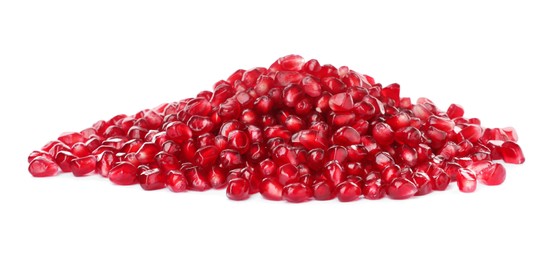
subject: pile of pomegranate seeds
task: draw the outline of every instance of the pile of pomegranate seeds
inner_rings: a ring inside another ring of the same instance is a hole
[[[369,76],[360,74],[344,66],[321,65],[314,59],[305,62],[301,56],[289,55],[279,59],[268,68],[257,67],[249,70],[239,70],[214,85],[213,91],[202,91],[196,97],[165,104],[130,115],[118,115],[106,121],[99,121],[91,127],[78,132],[65,133],[29,155],[29,172],[36,177],[54,176],[59,172],[72,172],[76,177],[96,173],[119,185],[139,184],[144,190],[168,189],[174,192],[197,191],[226,188],[227,197],[233,200],[243,200],[258,192],[266,199],[296,202],[338,199],[345,202],[360,199],[380,199],[386,195],[393,199],[404,199],[446,189],[454,181],[462,192],[473,192],[478,184],[499,185],[505,180],[505,167],[493,160],[502,160],[507,163],[521,164],[525,160],[521,149],[516,142],[518,138],[514,128],[483,128],[477,118],[465,118],[463,107],[452,103],[446,111],[440,111],[430,99],[420,98],[413,104],[410,98],[400,96],[400,85],[392,84],[384,87]]]

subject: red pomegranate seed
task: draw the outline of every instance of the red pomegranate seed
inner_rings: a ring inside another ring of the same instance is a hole
[[[447,112],[446,113],[449,118],[453,119],[461,117],[464,115],[464,110],[462,106],[455,104],[451,104],[447,110]]]
[[[228,198],[234,200],[244,200],[248,198],[249,196],[249,183],[246,179],[239,177],[233,179],[229,182],[227,187],[226,192]]]
[[[432,191],[431,186],[431,180],[429,176],[424,172],[416,172],[412,174],[411,178],[412,182],[416,185],[418,192],[414,195],[419,196],[426,195]]]
[[[212,145],[208,145],[210,146],[205,146],[198,149],[194,157],[194,160],[195,164],[201,167],[207,167],[213,164],[219,156],[219,152],[217,148]]]
[[[100,174],[103,177],[108,177],[109,173],[116,161],[115,153],[111,151],[105,151],[99,155],[97,159],[96,170],[96,172]]]
[[[291,107],[295,107],[304,96],[304,92],[302,88],[298,85],[294,84],[291,84],[284,88],[282,93],[283,97],[283,101],[286,106]]]
[[[120,162],[115,165],[108,173],[109,180],[115,184],[120,185],[131,185],[137,183],[137,167],[132,164],[128,162]]]
[[[296,182],[299,176],[298,170],[295,166],[290,163],[288,163],[279,167],[277,173],[277,177],[279,182],[283,185],[285,185],[292,182]]]
[[[145,190],[154,190],[161,189],[165,187],[166,177],[165,173],[164,173],[158,169],[151,169],[140,172],[138,175],[138,180],[141,187]]]
[[[498,163],[493,163],[492,165],[482,170],[481,174],[479,175],[482,182],[487,185],[499,185],[503,183],[506,177],[506,172],[505,168],[502,164]]]
[[[359,133],[353,128],[349,126],[345,126],[340,128],[339,128],[332,137],[332,141],[334,144],[347,146],[348,145],[359,144],[361,140],[361,137]]]
[[[471,170],[469,169],[461,168],[457,173],[456,180],[457,178],[457,184],[460,190],[460,191],[469,193],[475,191],[477,184],[476,174]]]
[[[136,153],[136,158],[140,163],[144,163],[145,164],[154,162],[156,154],[159,152],[159,148],[153,143],[149,142],[145,142],[141,146]]]
[[[362,193],[361,189],[355,182],[351,181],[344,181],[336,187],[337,194],[337,198],[341,201],[344,202],[348,202],[353,201],[358,199]]]
[[[87,156],[91,154],[91,152],[85,144],[81,142],[77,142],[79,143],[75,143],[71,148],[70,152],[77,157],[83,157]]]
[[[210,114],[212,108],[210,103],[207,99],[203,98],[197,98],[190,100],[185,106],[183,111],[191,115],[193,115],[206,116]]]
[[[228,139],[229,143],[228,144],[229,148],[234,149],[241,153],[242,154],[246,153],[249,150],[250,146],[250,141],[248,135],[248,134],[243,131],[239,130],[233,130],[235,131],[231,131],[228,135]]]
[[[84,176],[95,171],[96,167],[96,156],[92,155],[87,156],[73,159],[70,163],[70,166],[71,170],[75,176]]]
[[[387,188],[387,194],[390,198],[395,199],[406,199],[411,197],[415,195],[418,191],[415,184],[408,180],[402,177],[398,177],[400,178],[395,178],[389,185]]]
[[[499,185],[505,180],[505,166],[492,161],[503,160],[507,163],[522,164],[526,159],[517,142],[518,136],[513,128],[485,128],[478,118],[465,118],[463,106],[451,104],[445,112],[437,107],[433,101],[424,97],[418,98],[414,104],[411,98],[401,96],[400,85],[395,82],[384,87],[369,76],[358,73],[346,66],[322,65],[315,59],[305,61],[300,55],[288,55],[277,60],[269,68],[257,67],[247,70],[239,69],[226,79],[214,83],[212,91],[201,91],[194,97],[166,103],[128,115],[120,114],[108,120],[101,120],[79,132],[68,132],[28,155],[29,172],[38,177],[55,175],[60,169],[64,172],[72,171],[76,176],[86,175],[95,171],[116,184],[129,185],[139,182],[145,190],[167,188],[178,193],[188,189],[200,191],[227,187],[227,197],[237,200],[247,199],[252,194],[259,192],[265,199],[298,202],[311,200],[330,200],[337,196],[340,201],[354,201],[362,195],[368,199],[379,199],[387,195],[394,200],[427,194],[434,190],[445,190],[451,181],[455,181],[462,192],[474,191],[478,180],[486,185]]]
[[[164,152],[159,152],[155,157],[155,161],[162,172],[167,172],[171,170],[175,170],[180,168],[180,164],[178,158],[174,155]]]
[[[333,160],[331,161],[330,161],[325,165],[323,173],[325,177],[329,180],[333,182],[334,186],[342,182],[346,179],[345,172],[343,167],[338,161],[334,160]]]
[[[169,140],[173,140],[177,143],[181,143],[191,138],[193,134],[192,131],[189,126],[181,122],[172,122],[167,125],[166,132],[167,137]]]
[[[377,143],[384,146],[390,145],[394,141],[393,136],[394,138],[394,132],[388,124],[381,122],[379,122],[374,125],[372,132],[372,134]]]
[[[319,200],[331,200],[331,199],[335,198],[336,194],[335,193],[335,185],[331,182],[328,180],[322,179],[320,180],[315,182],[312,189],[313,189],[313,195],[314,199]]]
[[[385,152],[378,152],[375,156],[374,163],[374,167],[378,170],[382,170],[387,167],[393,164],[394,164],[394,160],[392,156],[389,153]]]
[[[502,155],[503,158],[506,163],[521,164],[525,161],[525,158],[521,149],[518,144],[515,143],[511,141],[505,141],[500,148]]]
[[[381,171],[381,175],[382,183],[385,184],[389,184],[396,178],[400,177],[401,175],[400,171],[401,171],[400,167],[398,165],[394,164],[390,164],[390,165],[386,167]]]
[[[59,168],[57,164],[52,160],[44,156],[37,156],[31,161],[29,165],[28,170],[34,177],[46,177],[53,176],[58,173]]]
[[[173,192],[182,192],[186,190],[187,188],[187,181],[185,177],[181,171],[177,170],[172,170],[167,173],[167,176],[165,182],[167,188]]]
[[[294,203],[299,203],[308,201],[312,197],[313,193],[312,189],[304,184],[302,183],[291,183],[285,186],[284,185],[283,193],[283,197],[286,201]]]
[[[224,170],[217,166],[213,166],[208,172],[207,174],[207,178],[211,187],[215,189],[218,189],[223,188],[226,184],[226,175],[224,171]]]
[[[351,95],[347,93],[340,93],[332,96],[330,98],[328,102],[329,107],[334,111],[338,112],[342,112],[349,111],[353,109],[354,103],[353,99]]]
[[[187,184],[188,184],[187,188],[191,190],[200,191],[204,191],[209,189],[210,185],[208,180],[201,168],[194,166],[195,167],[190,167],[182,170],[183,173],[187,180]]]
[[[37,157],[41,156],[44,157],[53,161],[55,159],[50,154],[44,151],[33,151],[28,157],[28,163],[29,163]]]
[[[428,174],[431,179],[431,185],[433,190],[442,191],[444,191],[448,186],[451,181],[451,178],[443,169],[439,168],[435,168],[435,169],[428,172]]]
[[[283,196],[283,186],[277,181],[271,178],[264,178],[260,184],[259,189],[259,191],[263,197],[269,200],[282,200]]]
[[[77,143],[86,141],[82,134],[81,133],[74,132],[70,133],[64,133],[57,139],[66,145],[70,147]]]
[[[72,160],[78,158],[68,151],[59,151],[55,156],[55,161],[59,166],[62,172],[71,172],[71,168],[70,164]]]
[[[367,181],[364,185],[363,190],[363,194],[366,199],[373,200],[377,200],[383,198],[385,195],[385,190],[382,185],[380,179],[373,179],[375,180]]]

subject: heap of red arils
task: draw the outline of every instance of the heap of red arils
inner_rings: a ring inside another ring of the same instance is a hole
[[[363,196],[368,199],[380,199],[386,194],[393,199],[403,199],[446,189],[451,182],[456,182],[462,192],[473,192],[478,182],[489,185],[500,185],[505,179],[505,167],[493,159],[516,164],[524,163],[524,155],[516,142],[518,138],[514,128],[483,128],[477,118],[465,118],[462,106],[453,104],[445,111],[441,111],[428,98],[420,98],[413,104],[409,98],[401,97],[398,83],[383,87],[368,76],[360,74],[343,66],[321,65],[314,59],[306,62],[299,55],[289,55],[279,59],[267,69],[259,67],[248,70],[238,70],[227,79],[217,82],[212,91],[202,91],[196,97],[165,104],[130,115],[118,115],[106,121],[100,121],[80,132],[65,133],[29,156],[29,172],[36,177],[53,176],[60,171],[82,176],[97,173],[120,185],[140,184],[144,190],[168,188],[174,192],[226,188],[227,197],[234,200],[247,199],[251,194],[260,193],[265,199],[298,202],[312,200],[329,200],[336,197],[341,201],[353,201]]]

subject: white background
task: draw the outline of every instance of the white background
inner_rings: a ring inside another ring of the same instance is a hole
[[[550,8],[541,1],[434,1],[412,1],[357,4],[365,1],[128,1],[8,1],[0,1],[0,127],[0,259],[221,259],[400,259],[501,259],[551,259],[550,168],[550,75],[551,71]],[[277,57],[294,53],[338,66],[343,65],[370,75],[383,84],[400,82],[403,96],[432,98],[443,110],[452,102],[464,105],[468,116],[479,117],[485,126],[499,127],[516,126],[527,161],[523,166],[507,166],[507,181],[499,187],[481,187],[473,194],[462,194],[452,184],[448,190],[405,201],[312,202],[299,205],[262,200],[258,195],[247,201],[235,202],[227,200],[223,191],[172,193],[167,190],[144,192],[139,186],[119,187],[97,176],[76,178],[70,174],[44,179],[32,178],[27,171],[26,155],[64,131],[77,131],[119,113],[134,113],[142,109],[192,96],[238,69],[270,65]]]

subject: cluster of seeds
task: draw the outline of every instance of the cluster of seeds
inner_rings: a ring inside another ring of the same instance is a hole
[[[234,200],[247,199],[251,194],[260,193],[265,199],[304,202],[312,199],[350,201],[363,197],[367,199],[380,199],[386,195],[393,199],[402,199],[444,190],[454,181],[462,192],[474,192],[478,183],[497,185],[505,181],[505,167],[494,160],[518,164],[525,161],[522,151],[516,142],[518,138],[514,128],[483,128],[477,118],[465,118],[463,107],[453,104],[445,111],[440,110],[428,98],[419,98],[414,104],[410,98],[400,96],[400,85],[394,84],[383,87],[369,76],[358,73],[345,66],[320,65],[316,59],[306,61],[299,55],[289,55],[279,59],[268,68],[259,67],[248,70],[237,70],[225,80],[218,81],[211,91],[202,91],[196,97],[165,104],[130,115],[118,115],[106,121],[99,121],[91,127],[78,132],[65,133],[29,155],[29,172],[36,177],[54,176],[60,172],[72,172],[76,177],[96,173],[119,185],[139,184],[145,191],[166,188],[174,192],[199,191],[226,188],[227,197]]]

